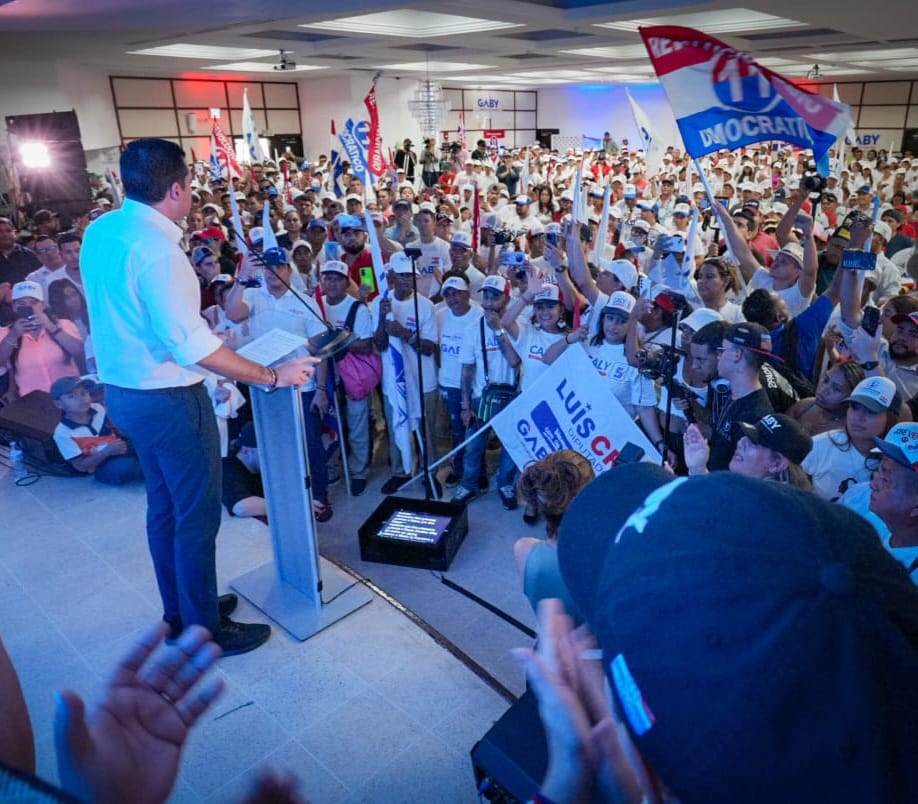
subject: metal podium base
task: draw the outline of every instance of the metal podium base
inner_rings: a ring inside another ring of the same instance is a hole
[[[343,572],[323,558],[319,557],[323,589],[321,597],[329,602],[317,607],[312,599],[278,578],[274,563],[270,562],[232,581],[230,586],[298,640],[303,641],[338,621],[371,601],[372,595],[353,577]]]

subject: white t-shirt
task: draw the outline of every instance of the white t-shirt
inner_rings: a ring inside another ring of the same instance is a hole
[[[501,347],[501,339],[485,322],[484,331],[485,335],[484,348],[487,353],[488,370],[487,381],[493,384],[517,385],[517,371],[507,360]],[[480,323],[476,323],[473,329],[469,330],[461,346],[459,357],[461,365],[475,365],[475,372],[472,388],[473,398],[479,399],[486,383]],[[505,334],[503,338],[510,337]]]
[[[93,447],[84,448],[77,439],[98,437],[103,428],[106,417],[106,410],[100,405],[93,402],[90,406],[91,415],[90,422],[85,425],[70,426],[62,422],[57,425],[53,434],[54,441],[60,453],[65,460],[71,461],[85,454],[92,454],[97,449]]]
[[[449,253],[449,243],[435,236],[431,242],[425,243],[420,240],[411,241],[409,247],[421,248],[422,255],[417,261],[418,274],[417,281],[417,288],[420,295],[429,298],[437,294],[440,289],[440,285],[435,276],[435,270],[442,274],[448,270],[451,263]]]
[[[568,331],[564,330],[558,333],[549,333],[537,326],[520,324],[517,338],[511,341],[521,360],[521,391],[525,391],[548,369],[548,364],[544,363],[544,353],[552,345],[566,336]]]
[[[797,316],[809,306],[813,297],[813,293],[808,297],[804,297],[799,288],[799,283],[795,283],[791,287],[780,290],[774,290],[774,281],[768,270],[764,268],[758,268],[747,286],[749,292],[761,288],[773,290],[784,299],[792,317]]]
[[[414,307],[415,303],[414,296],[412,295],[401,301],[391,295],[393,318],[413,333],[420,331],[421,339],[437,343],[437,326],[434,306],[430,300],[419,295],[417,301],[421,327],[417,326]],[[422,355],[421,362],[423,374],[423,391],[426,393],[437,390],[437,369],[434,355]],[[382,297],[380,296],[373,300],[371,311],[372,328],[375,332],[379,321],[379,302]],[[402,349],[406,360],[416,361],[416,351],[402,341]],[[393,371],[392,361],[383,356],[382,361],[384,376]]]
[[[844,447],[848,440],[843,431],[835,430],[816,435],[813,439],[813,448],[800,465],[812,478],[814,489],[821,497],[831,500],[836,499],[846,490],[841,488],[844,482],[865,483],[870,480],[871,470],[867,467],[865,458],[851,443]]]
[[[373,338],[373,327],[370,312],[366,304],[358,302],[351,296],[346,295],[342,301],[333,305],[323,299],[326,318],[337,330],[344,327],[352,305],[356,302],[358,306],[354,321],[353,332],[355,339],[362,340]]]
[[[460,361],[461,344],[466,340],[477,337],[478,333],[478,322],[482,315],[482,309],[473,303],[468,312],[462,316],[457,316],[447,307],[440,308],[436,313],[440,359],[438,382],[441,388],[461,388],[461,379],[462,365]]]
[[[641,375],[636,367],[629,365],[625,353],[625,344],[613,344],[605,342],[601,344],[587,346],[586,351],[592,363],[599,373],[607,382],[612,393],[629,415],[635,416],[635,406],[653,406],[657,402],[653,381]]]

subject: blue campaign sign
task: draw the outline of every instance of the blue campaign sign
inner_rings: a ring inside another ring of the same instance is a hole
[[[356,176],[362,176],[366,173],[367,167],[366,157],[368,138],[366,132],[360,130],[361,123],[355,123],[352,119],[348,119],[339,135],[340,140],[350,162],[352,171]],[[366,125],[364,120],[363,125]]]

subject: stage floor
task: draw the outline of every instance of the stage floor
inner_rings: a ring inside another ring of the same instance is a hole
[[[371,603],[303,643],[276,628],[269,643],[257,651],[219,662],[229,690],[194,731],[184,758],[173,801],[234,800],[254,768],[264,764],[294,770],[303,781],[302,791],[314,802],[402,801],[477,802],[468,751],[509,705],[505,695],[522,693],[525,679],[508,650],[530,641],[523,633],[442,583],[437,572],[360,561],[356,530],[382,498],[378,489],[389,475],[381,461],[374,466],[366,494],[354,500],[345,494],[343,482],[331,489],[334,519],[317,527],[322,554],[367,579],[400,605],[375,594]],[[144,495],[142,487],[106,488],[87,478],[44,478],[30,487],[15,487],[8,469],[0,465],[0,632],[21,677],[35,728],[40,776],[52,781],[57,778],[53,746],[53,691],[68,686],[89,697],[98,693],[103,678],[136,635],[161,616],[154,577],[144,538]],[[493,491],[469,506],[469,534],[446,576],[532,627],[534,619],[522,594],[512,557],[513,540],[523,534],[542,534],[542,526],[526,527],[519,512],[505,512]],[[220,590],[227,591],[230,580],[271,560],[270,536],[263,523],[224,516],[217,553]],[[237,619],[264,622],[262,614],[242,600]],[[472,661],[462,661],[446,648],[455,648]]]

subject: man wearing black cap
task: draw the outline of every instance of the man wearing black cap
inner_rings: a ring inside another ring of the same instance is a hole
[[[50,236],[57,236],[61,231],[60,217],[58,213],[48,209],[40,209],[33,214],[32,218],[34,225],[34,230],[37,235]]]
[[[554,600],[540,610],[539,652],[517,651],[539,700],[550,756],[540,794],[554,801],[590,800],[590,789],[600,800],[625,802],[673,800],[711,804],[827,801],[850,804],[866,801],[909,802],[918,799],[918,766],[911,759],[918,736],[918,591],[863,519],[808,492],[735,474],[671,480],[660,468],[643,463],[604,472],[581,492],[565,513],[558,542],[559,565],[566,586],[585,617],[596,644],[574,631]],[[595,672],[597,642],[606,684]]]
[[[727,469],[739,439],[736,431],[732,426],[736,421],[754,423],[764,416],[774,412],[770,400],[760,381],[760,367],[771,352],[771,343],[767,330],[758,324],[745,322],[729,326],[725,332],[718,360],[718,375],[730,383],[729,397],[715,399],[712,420],[711,453],[707,468],[712,471]]]

